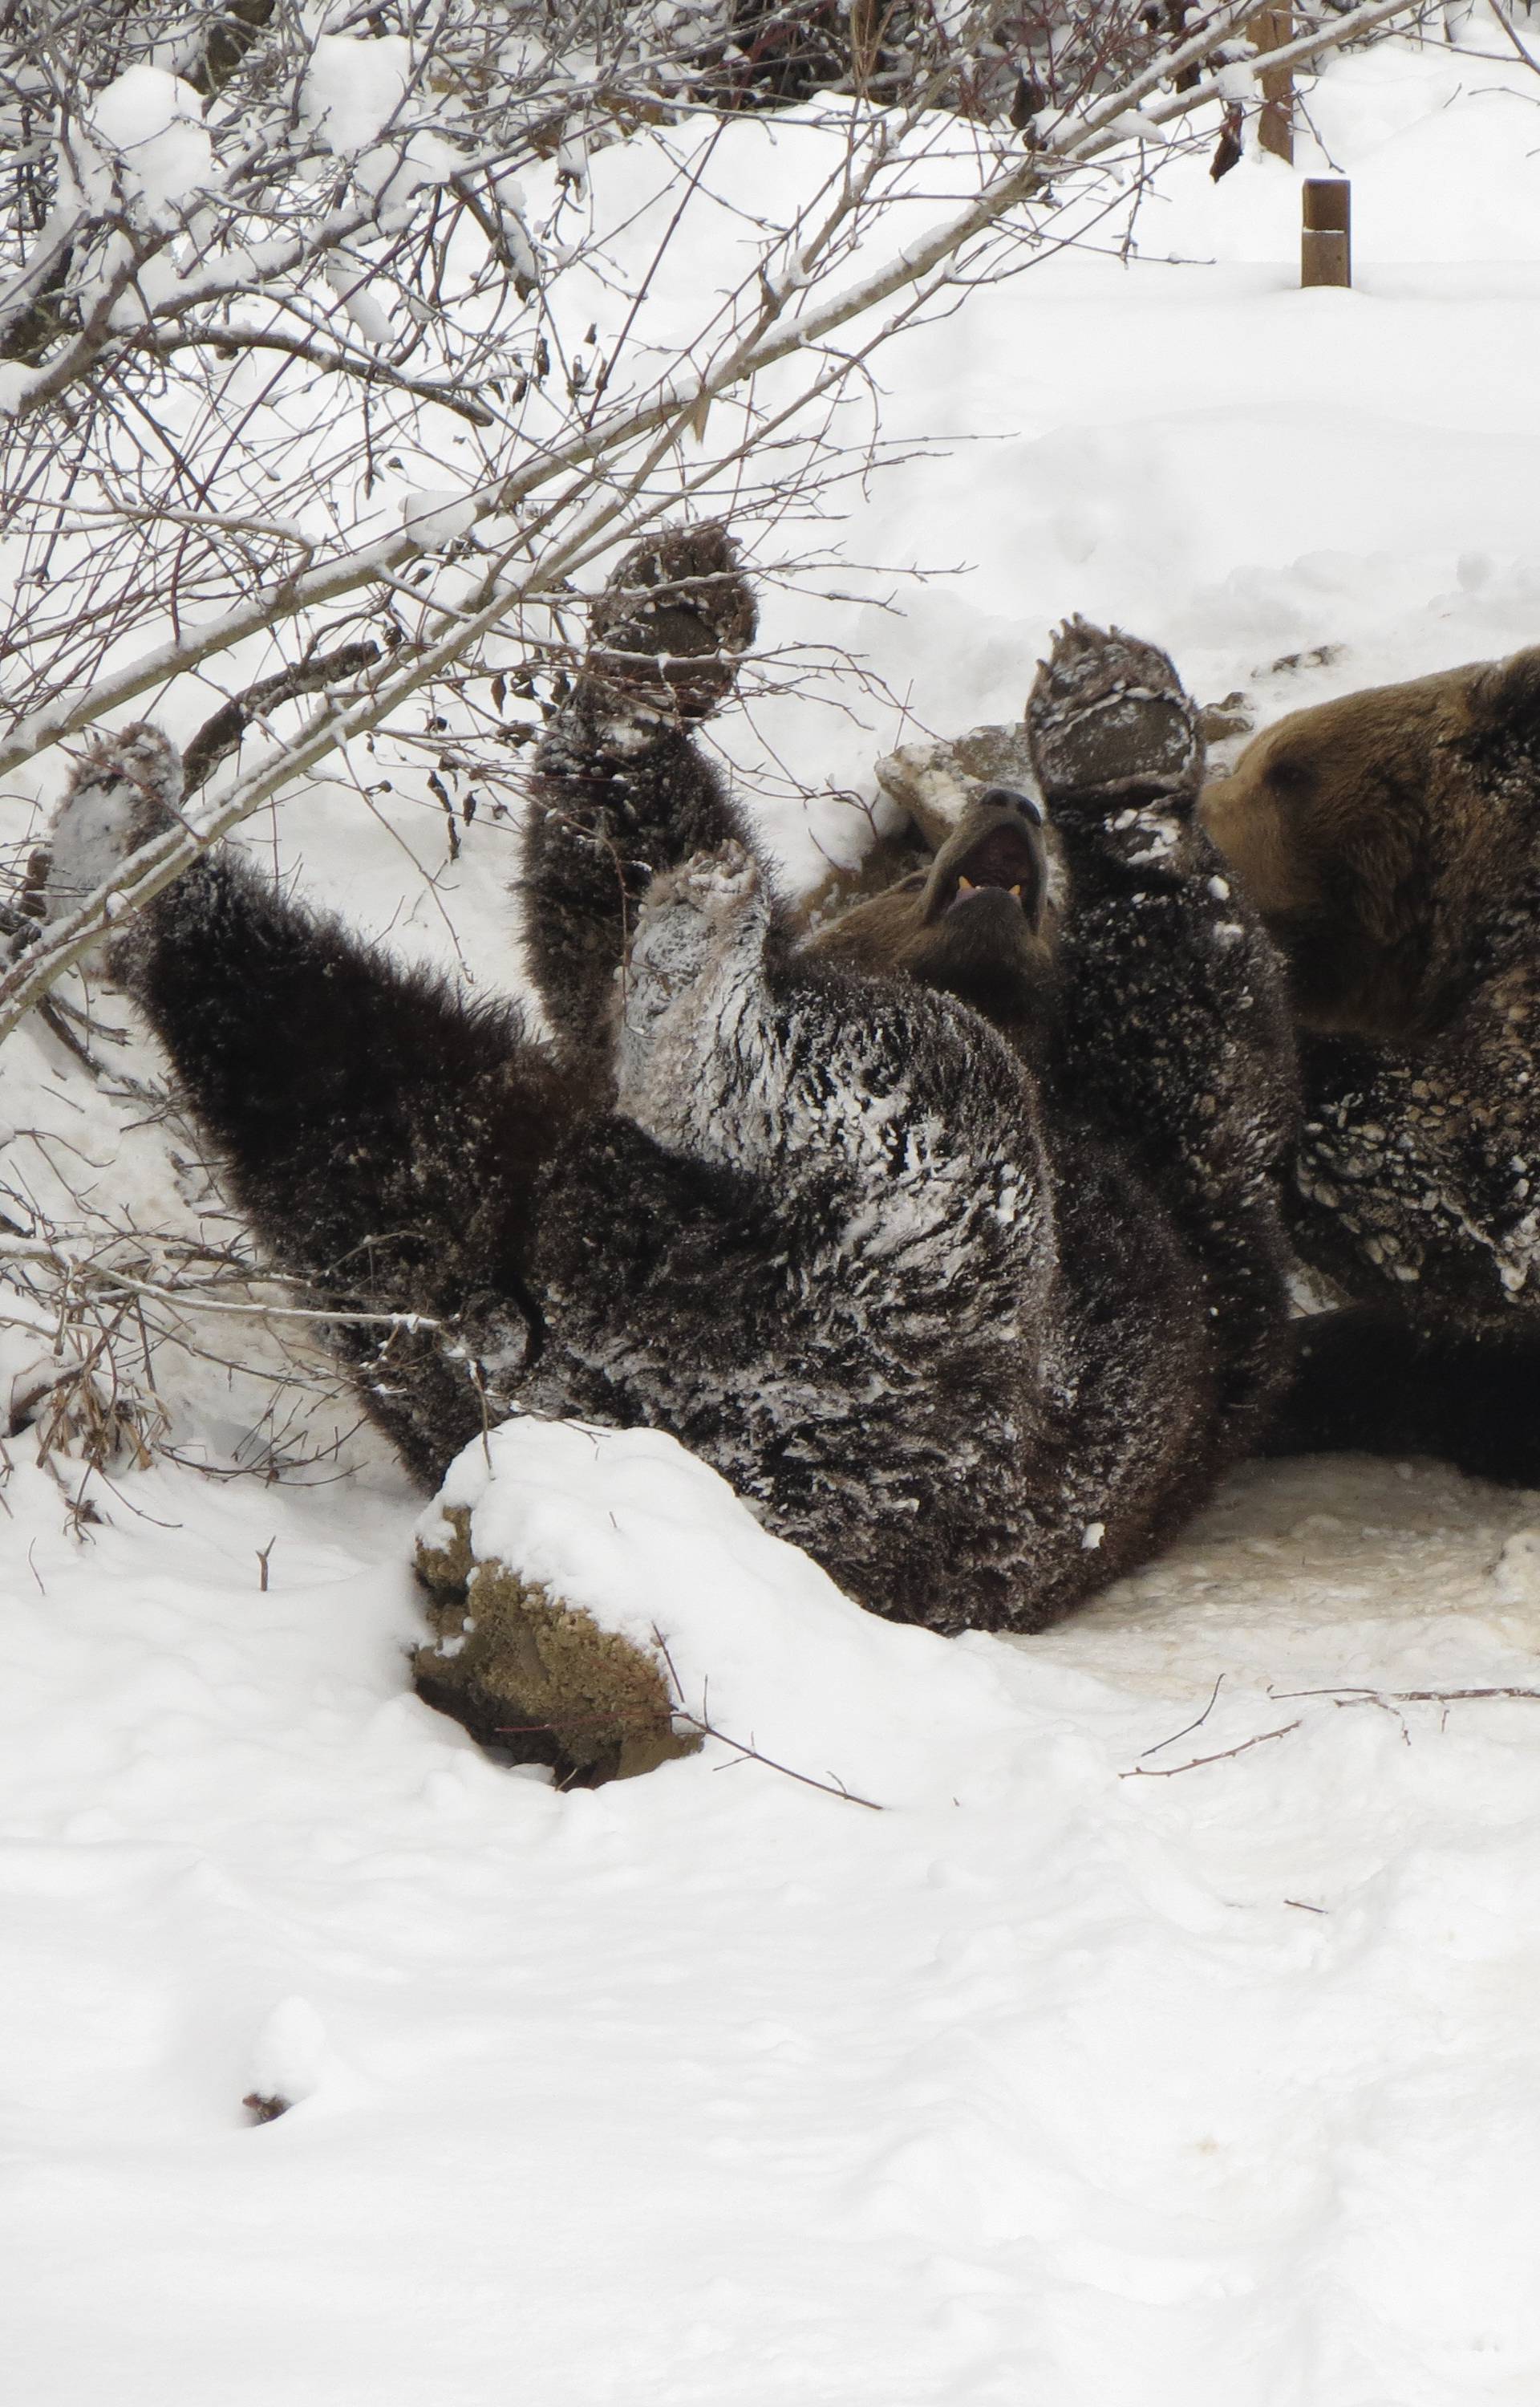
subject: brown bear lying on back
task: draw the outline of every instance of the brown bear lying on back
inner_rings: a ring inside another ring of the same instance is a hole
[[[1294,1233],[1303,1256],[1343,1288],[1356,1308],[1311,1326],[1304,1340],[1301,1378],[1283,1443],[1436,1451],[1489,1475],[1540,1480],[1540,647],[1293,713],[1254,739],[1231,774],[1206,788],[1201,815],[1287,958],[1299,1032],[1307,1118],[1296,1174]]]

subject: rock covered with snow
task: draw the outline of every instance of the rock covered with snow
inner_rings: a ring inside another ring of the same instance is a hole
[[[526,1416],[510,1419],[461,1452],[417,1531],[417,1568],[431,1593],[436,1639],[416,1656],[418,1690],[511,1754],[557,1760],[586,1783],[634,1774],[709,1744],[720,1757],[752,1748],[785,1768],[831,1781],[909,1790],[948,1721],[974,1728],[995,1685],[985,1663],[925,1631],[886,1624],[862,1611],[804,1553],[765,1531],[725,1480],[664,1431],[616,1431]]]
[[[953,833],[972,805],[989,787],[1005,786],[1041,800],[1040,788],[1024,723],[981,726],[957,738],[910,744],[877,761],[874,776],[884,794],[914,821],[926,844],[935,850]]]

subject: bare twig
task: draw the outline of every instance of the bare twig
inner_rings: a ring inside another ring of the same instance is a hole
[[[767,1756],[751,1742],[744,1742],[724,1731],[709,1718],[704,1699],[699,1715],[685,1705],[683,1688],[666,1639],[655,1623],[653,1635],[667,1669],[675,1693],[671,1709],[676,1718],[703,1737],[714,1738],[743,1759],[756,1761],[798,1783],[871,1811],[885,1811],[882,1805],[849,1789],[835,1774],[825,1780],[798,1771]]]
[[[1335,1703],[1369,1702],[1392,1706],[1410,1702],[1449,1702],[1486,1700],[1513,1700],[1540,1702],[1540,1688],[1508,1685],[1480,1687],[1392,1690],[1363,1687],[1327,1688],[1284,1692],[1269,1687],[1268,1694],[1281,1701],[1312,1698],[1329,1699]]]
[[[271,1318],[332,1325],[378,1326],[412,1333],[447,1329],[451,1323],[419,1312],[373,1311],[290,1306],[270,1303],[231,1303],[212,1295],[197,1283],[171,1285],[146,1280],[104,1262],[76,1256],[52,1242],[0,1239],[0,1265],[42,1264],[74,1281],[149,1298],[177,1307],[264,1319]],[[247,1275],[255,1280],[276,1275],[254,1266]]]
[[[1278,1729],[1259,1733],[1241,1742],[1235,1746],[1171,1767],[1147,1767],[1142,1761],[1118,1774],[1120,1780],[1134,1777],[1170,1777],[1209,1764],[1234,1758],[1255,1746],[1283,1737],[1300,1727],[1303,1717],[1298,1718]]]
[[[1540,76],[1540,64],[1523,42],[1500,0],[1489,0],[1489,6],[1501,29],[1513,49],[1524,64],[1533,72]]]
[[[1216,1677],[1208,1702],[1199,1716],[1167,1738],[1142,1751],[1140,1761],[1187,1735],[1207,1721],[1216,1703],[1225,1674],[1221,1672]]]
[[[198,790],[222,760],[237,749],[248,727],[283,703],[357,677],[380,660],[380,646],[373,641],[360,641],[338,648],[331,653],[314,653],[232,697],[206,721],[183,752],[183,795]]]

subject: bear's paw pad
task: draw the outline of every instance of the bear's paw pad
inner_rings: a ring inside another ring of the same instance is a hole
[[[1154,646],[1076,618],[1058,630],[1048,662],[1041,663],[1026,707],[1033,756],[1048,796],[1094,793],[1113,797],[1133,788],[1169,790],[1195,788],[1202,771],[1202,741],[1197,717],[1168,657]]]
[[[735,681],[738,658],[753,645],[757,610],[734,542],[722,525],[711,521],[659,531],[646,537],[623,557],[589,614],[594,646],[587,668],[615,705],[625,702],[664,720],[703,719],[728,696]]]

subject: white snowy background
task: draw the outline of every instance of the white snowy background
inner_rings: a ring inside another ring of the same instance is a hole
[[[14,1439],[0,1522],[0,2386],[19,2407],[480,2407],[525,2399],[589,2407],[1435,2407],[1540,2400],[1540,1704],[1345,1702],[1298,1692],[1540,1687],[1540,1503],[1421,1464],[1307,1463],[1245,1469],[1169,1557],[1048,1635],[948,1643],[862,1617],[666,1444],[529,1432],[547,1543],[570,1571],[666,1606],[721,1726],[883,1808],[847,1802],[715,1746],[640,1781],[577,1794],[496,1766],[410,1694],[412,1492],[377,1447],[276,1486],[167,1462],[91,1486],[100,1522],[75,1527],[78,1476]],[[764,639],[854,648],[912,715],[813,684],[719,727],[788,860],[810,870],[841,812],[794,809],[789,786],[870,795],[872,760],[906,733],[1016,716],[1053,620],[1078,608],[1167,644],[1202,699],[1245,688],[1264,714],[1540,637],[1540,87],[1475,19],[1465,54],[1390,43],[1336,63],[1315,90],[1296,170],[1250,160],[1216,188],[1198,161],[1167,175],[1140,214],[1136,260],[1068,252],[883,355],[883,435],[925,449],[845,495],[831,600],[769,584]],[[451,918],[482,980],[510,979],[507,828],[487,817],[446,866],[442,818],[318,782],[263,836],[306,890],[417,950],[445,953]],[[49,1202],[64,1180],[156,1226],[198,1185],[39,1029],[7,1048],[4,1169]],[[1297,291],[1298,175],[1333,166],[1354,179],[1356,290]],[[179,1451],[224,1468],[262,1397],[191,1360],[168,1374]],[[724,198],[802,168],[808,132],[762,121],[732,129],[713,168]],[[647,186],[645,151],[598,156],[595,189]],[[295,2101],[261,2128],[242,2109],[253,2090]]]

